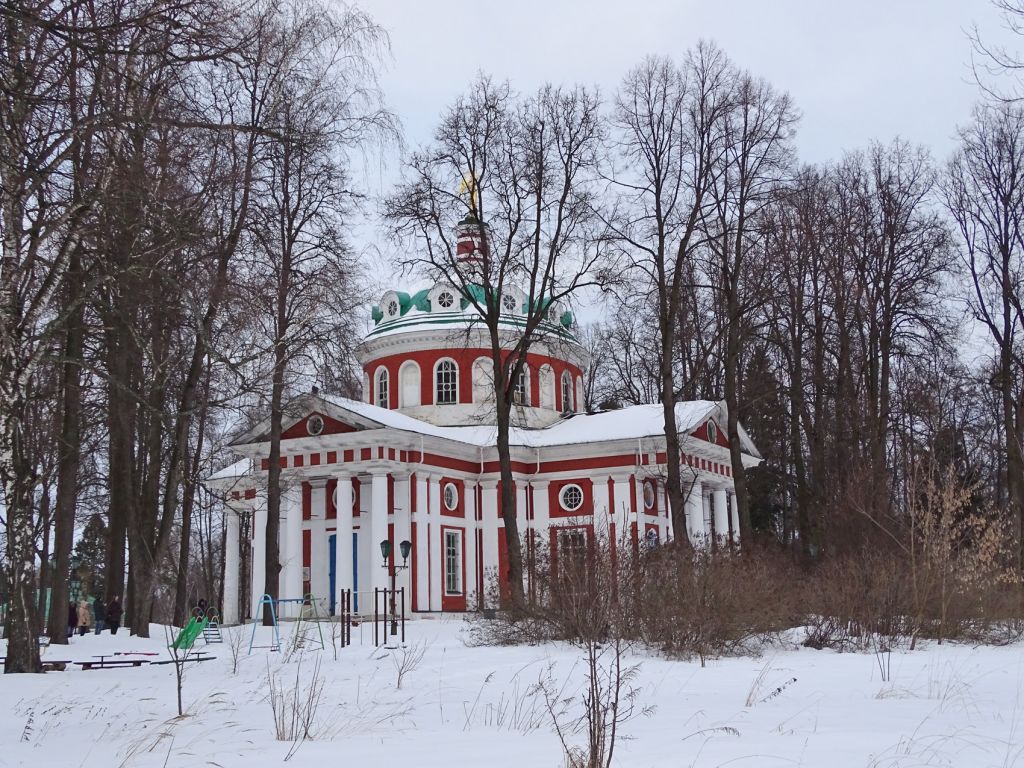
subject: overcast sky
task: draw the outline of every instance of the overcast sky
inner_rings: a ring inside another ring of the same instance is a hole
[[[501,3],[490,0],[362,0],[359,4],[389,31],[394,58],[384,77],[386,96],[403,121],[410,145],[427,139],[440,111],[465,89],[478,70],[509,79],[518,90],[529,90],[544,82],[597,84],[605,94],[613,90],[626,70],[650,52],[679,56],[702,37],[716,41],[736,62],[792,94],[803,116],[797,140],[804,160],[814,161],[837,157],[844,149],[863,145],[873,137],[890,138],[897,134],[933,147],[937,154],[949,152],[956,124],[966,120],[977,93],[969,68],[970,45],[965,33],[974,21],[992,35],[999,35],[999,17],[987,0],[684,0],[519,0]]]
[[[792,94],[801,115],[796,141],[803,162],[831,160],[876,138],[887,141],[898,135],[929,147],[938,160],[946,157],[954,146],[956,126],[967,121],[978,92],[970,70],[971,47],[966,33],[975,21],[990,40],[1006,40],[998,14],[988,0],[600,0],[519,0],[499,3],[488,0],[363,0],[359,2],[390,35],[393,58],[383,76],[386,99],[401,119],[410,148],[428,140],[442,110],[466,88],[478,70],[510,80],[516,89],[528,92],[544,82],[596,84],[606,95],[615,89],[625,71],[651,52],[680,56],[701,37],[717,42],[735,62]],[[374,194],[386,188],[400,170],[393,152],[385,169],[371,168],[367,181]]]

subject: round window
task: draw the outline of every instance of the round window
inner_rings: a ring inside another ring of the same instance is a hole
[[[388,302],[387,308],[387,312],[389,316],[393,317],[397,315],[399,310],[399,306],[396,300],[392,299],[392,300]]]
[[[654,507],[656,495],[656,490],[653,482],[649,480],[644,482],[643,492],[644,504],[645,508],[649,510]]]
[[[502,303],[503,309],[507,312],[515,312],[517,303],[514,295],[507,294],[502,297]]]
[[[717,442],[717,425],[712,421],[707,422],[707,434],[709,442]]]
[[[560,503],[563,509],[570,512],[579,510],[583,504],[583,491],[579,485],[572,484],[562,488],[560,495]]]
[[[447,291],[444,291],[438,295],[437,300],[438,305],[443,308],[451,308],[454,304],[454,297],[452,293]]]
[[[352,486],[350,492],[350,498],[349,507],[352,508],[354,507],[356,500],[356,495],[355,488],[356,487]],[[338,502],[338,488],[336,484],[332,497],[332,500],[336,511],[339,507]]]
[[[454,511],[458,505],[458,490],[454,483],[448,483],[444,486],[443,495],[445,508],[450,511]]]
[[[308,434],[312,436],[318,436],[324,431],[324,421],[322,417],[318,415],[312,415],[307,419],[306,426]]]

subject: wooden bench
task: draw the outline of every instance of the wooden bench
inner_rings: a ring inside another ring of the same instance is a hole
[[[210,656],[201,656],[195,656],[183,657],[177,660],[183,663],[190,662],[203,662],[217,659],[216,657]],[[174,663],[175,659],[167,659],[163,660],[150,662],[153,665],[165,665]]]
[[[54,671],[65,671],[66,665],[72,663],[70,660],[46,659],[41,659],[41,667],[43,672]],[[6,661],[6,657],[0,657],[0,666],[4,665]]]
[[[136,659],[115,659],[111,656],[104,655],[95,657],[100,661],[79,661],[74,663],[81,666],[83,670],[89,670],[95,668],[103,668],[126,667],[130,666],[137,667],[150,663],[148,660]]]

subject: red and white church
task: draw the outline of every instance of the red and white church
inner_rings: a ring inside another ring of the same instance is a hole
[[[313,594],[333,610],[340,590],[353,589],[357,611],[372,609],[371,590],[389,586],[389,571],[382,565],[380,541],[412,542],[410,567],[397,575],[414,612],[456,612],[482,608],[491,578],[505,572],[505,531],[499,507],[499,470],[487,334],[471,301],[450,285],[440,284],[413,294],[390,290],[373,309],[374,326],[356,350],[365,375],[363,398],[358,401],[321,394],[302,395],[290,404],[282,440],[281,569],[279,595],[284,598]],[[672,530],[665,491],[665,442],[662,406],[642,405],[587,415],[582,403],[588,358],[575,336],[572,314],[552,305],[541,342],[533,346],[516,389],[511,440],[519,532],[535,532],[554,547],[576,546],[597,531],[646,543],[682,534]],[[237,438],[231,447],[245,458],[206,480],[226,501],[226,552],[223,619],[234,624],[250,614],[262,595],[265,576],[266,481],[269,420]],[[684,457],[687,534],[696,543],[738,535],[723,403],[694,401],[677,404],[677,421]],[[504,332],[511,339],[521,328],[525,295],[511,292],[501,297]],[[243,600],[239,583],[242,546],[250,547],[250,583]],[[756,466],[761,457],[741,429],[744,466]],[[248,516],[251,541],[240,542],[240,516]]]

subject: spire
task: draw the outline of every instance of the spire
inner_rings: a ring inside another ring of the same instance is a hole
[[[457,259],[461,262],[481,262],[485,253],[486,245],[484,237],[484,228],[480,221],[471,213],[457,224]]]

